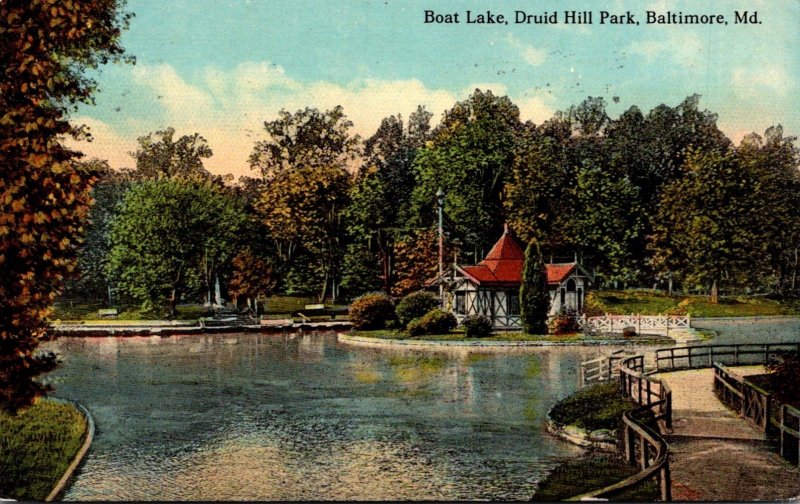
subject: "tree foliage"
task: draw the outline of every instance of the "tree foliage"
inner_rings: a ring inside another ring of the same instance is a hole
[[[143,178],[157,178],[161,177],[200,181],[214,178],[203,166],[203,159],[210,158],[213,154],[205,139],[197,133],[190,135],[184,135],[174,141],[175,128],[170,127],[138,138],[139,145],[136,151],[129,154],[136,160],[136,175]]]
[[[538,244],[535,240],[531,240],[526,248],[522,281],[520,289],[520,297],[521,319],[524,331],[529,334],[547,334],[547,319],[550,305],[550,301],[544,260]]]
[[[204,274],[207,267],[213,270],[230,260],[234,254],[240,229],[244,226],[245,218],[239,206],[230,198],[209,183],[188,182],[172,179],[159,179],[139,182],[128,191],[118,215],[112,224],[110,252],[107,269],[119,290],[149,309],[174,315],[175,307],[185,294],[198,294],[203,283],[214,276]]]
[[[89,167],[76,162],[81,154],[65,147],[64,138],[84,139],[87,133],[82,127],[69,123],[69,115],[79,103],[91,103],[98,84],[85,72],[107,62],[127,59],[118,38],[131,16],[122,10],[123,2],[108,0],[92,2],[63,2],[56,0],[10,0],[0,3],[0,33],[3,41],[0,59],[0,170],[0,263],[4,278],[0,285],[0,406],[10,411],[26,405],[47,389],[33,378],[55,366],[55,356],[35,353],[39,343],[48,337],[45,322],[55,298],[63,287],[64,278],[72,274],[75,268],[75,249],[83,233],[83,225],[91,200],[90,191],[98,175]]]
[[[250,167],[260,173],[268,181],[286,171],[330,167],[344,167],[357,156],[358,137],[351,135],[352,122],[347,118],[341,106],[337,106],[330,110],[322,112],[315,108],[308,108],[292,113],[282,109],[277,120],[264,122],[265,138],[257,142],[249,158]]]

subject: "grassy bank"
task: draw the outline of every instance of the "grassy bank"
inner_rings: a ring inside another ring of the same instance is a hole
[[[45,400],[41,400],[29,409],[14,416],[0,412],[0,497],[22,500],[44,500],[69,465],[82,444],[86,431],[86,422],[82,415],[73,406]]]
[[[608,429],[615,429],[619,427],[621,417],[624,412],[637,406],[634,402],[622,396],[619,391],[619,385],[615,382],[610,382],[587,387],[579,390],[555,404],[550,412],[550,417],[555,423],[565,426],[573,425],[587,430]]]
[[[618,335],[612,337],[591,335],[576,333],[557,335],[534,335],[518,332],[509,332],[495,333],[488,337],[478,338],[467,337],[463,331],[453,331],[447,334],[437,334],[412,337],[400,330],[377,330],[373,331],[353,331],[350,335],[380,339],[412,340],[419,341],[456,341],[473,342],[477,341],[486,342],[523,342],[527,341],[534,342],[571,343],[592,342],[600,340],[618,340],[622,338]],[[636,337],[638,343],[663,342],[663,339],[648,337]]]
[[[621,458],[611,455],[591,455],[586,457],[566,461],[561,464],[540,483],[532,499],[535,502],[557,502],[619,482],[637,473],[637,469],[624,463]],[[613,501],[642,502],[653,502],[659,499],[658,486],[651,480],[641,487],[621,494],[611,499]]]
[[[710,302],[708,296],[669,296],[665,294],[642,291],[592,291],[587,294],[586,311],[588,315],[617,314],[631,314],[654,315],[660,314],[681,315],[689,315],[695,317],[721,317],[795,315],[799,314],[796,304],[784,303],[762,297],[748,297],[742,296],[720,298],[716,304]]]

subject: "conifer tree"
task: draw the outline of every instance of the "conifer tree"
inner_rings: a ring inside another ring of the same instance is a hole
[[[526,248],[522,282],[520,289],[521,317],[524,331],[529,334],[545,334],[547,330],[546,323],[550,304],[545,265],[537,240],[531,240]]]

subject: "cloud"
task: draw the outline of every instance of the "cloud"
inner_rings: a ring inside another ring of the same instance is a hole
[[[112,167],[121,168],[134,166],[133,158],[127,153],[135,151],[137,143],[135,138],[127,138],[117,133],[113,127],[104,122],[88,116],[77,116],[71,119],[73,124],[84,124],[92,135],[92,142],[77,142],[71,139],[66,142],[68,146],[82,152],[86,155],[84,159],[97,158],[107,160]]]
[[[707,54],[705,45],[697,34],[671,28],[665,37],[658,39],[652,39],[632,42],[627,49],[630,53],[642,55],[647,63],[651,63],[658,60],[669,62],[687,68],[696,67],[702,65]]]
[[[792,80],[784,66],[775,64],[764,64],[756,66],[743,66],[733,69],[731,76],[731,81],[739,96],[748,97],[760,96],[764,91],[774,93],[780,96],[785,96],[792,85]]]
[[[528,63],[531,65],[536,66],[540,65],[546,61],[547,51],[543,49],[536,48],[523,42],[515,37],[511,34],[508,34],[507,41],[510,46],[518,51],[519,55]]]
[[[536,95],[530,96],[526,96],[515,101],[520,110],[521,121],[531,120],[536,124],[540,124],[552,117],[556,109],[554,105],[554,98],[551,96]]]

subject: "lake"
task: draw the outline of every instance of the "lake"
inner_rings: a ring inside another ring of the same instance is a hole
[[[391,350],[351,347],[338,343],[335,334],[246,334],[111,338],[62,338],[47,345],[61,354],[62,365],[47,378],[56,386],[56,396],[80,402],[92,412],[98,432],[84,465],[64,497],[68,500],[137,500],[478,499],[529,500],[539,480],[561,460],[579,455],[581,450],[543,433],[543,421],[553,402],[576,390],[578,363],[608,348],[556,347],[481,353],[459,349],[433,353],[407,349]]]

